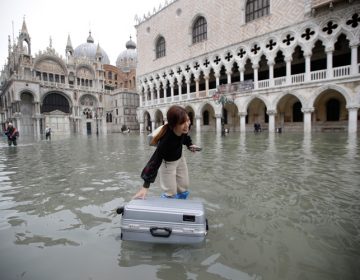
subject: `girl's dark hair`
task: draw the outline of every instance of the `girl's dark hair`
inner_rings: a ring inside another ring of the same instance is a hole
[[[157,135],[155,135],[151,142],[152,145],[156,145],[160,139],[164,136],[168,128],[173,129],[176,125],[181,124],[182,124],[188,120],[188,115],[185,109],[184,108],[177,105],[172,105],[167,112],[167,124],[165,124]]]

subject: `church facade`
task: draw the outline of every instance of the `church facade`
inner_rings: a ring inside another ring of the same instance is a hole
[[[221,131],[225,129],[242,132],[253,131],[255,124],[260,124],[262,128],[270,132],[291,131],[341,131],[356,132],[359,126],[360,88],[360,59],[359,55],[360,23],[360,1],[348,1],[304,0],[300,1],[276,0],[244,0],[210,1],[173,0],[143,17],[136,17],[138,60],[137,72],[140,101],[138,116],[141,131],[154,129],[165,121],[168,108],[175,103],[182,106],[188,111],[192,122],[197,131]]]
[[[78,134],[103,134],[121,131],[122,128],[138,129],[138,124],[136,120],[136,109],[140,103],[136,91],[136,45],[131,39],[126,45],[127,50],[119,55],[116,66],[111,65],[107,53],[97,44],[96,46],[90,32],[86,42],[73,49],[69,35],[65,50],[66,58],[59,55],[52,46],[51,38],[49,47],[33,56],[31,50],[31,39],[24,20],[17,42],[8,41],[8,60],[1,73],[0,84],[0,119],[3,129],[10,120],[18,129],[22,135],[39,136],[43,134],[46,127],[50,127],[55,135]]]

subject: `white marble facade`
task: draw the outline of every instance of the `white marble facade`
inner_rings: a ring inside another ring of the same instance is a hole
[[[138,110],[138,119],[140,123],[140,130],[153,129],[165,121],[167,109],[175,103],[187,108],[197,131],[219,131],[224,127],[232,131],[252,131],[254,123],[260,123],[262,127],[270,132],[281,131],[322,131],[343,130],[356,133],[359,124],[360,90],[359,54],[360,16],[360,6],[358,1],[290,1],[280,0],[258,1],[237,1],[177,0],[139,20],[137,29],[138,64],[137,68],[138,90],[140,97],[140,106]],[[200,19],[207,24],[205,38],[194,40],[195,29]],[[259,14],[252,13],[254,5],[266,5]],[[215,98],[224,95],[229,102],[222,106]]]

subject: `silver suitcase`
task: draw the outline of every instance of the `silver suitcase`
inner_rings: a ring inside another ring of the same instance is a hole
[[[121,239],[126,240],[147,242],[156,243],[187,244],[197,244],[203,242],[207,233],[208,227],[203,203],[199,201],[189,200],[158,198],[152,198],[132,200],[117,212],[122,214],[121,227]]]

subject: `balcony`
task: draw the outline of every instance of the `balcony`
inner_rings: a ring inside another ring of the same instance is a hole
[[[218,86],[218,90],[222,93],[255,93],[259,90],[275,88],[286,86],[298,85],[306,83],[310,84],[316,82],[344,78],[348,78],[352,77],[351,69],[351,65],[347,65],[345,66],[337,67],[330,69],[319,70],[310,72],[307,79],[307,73],[294,74],[288,77],[280,77],[258,81],[248,80],[241,82],[237,82],[229,84],[225,84]],[[214,88],[208,90],[196,92],[184,93],[180,97],[179,95],[151,100],[142,100],[142,107],[152,106],[162,104],[170,104],[176,102],[196,100],[212,97],[217,90]],[[356,69],[358,73],[354,73],[357,77],[360,72],[360,64],[358,64]]]

